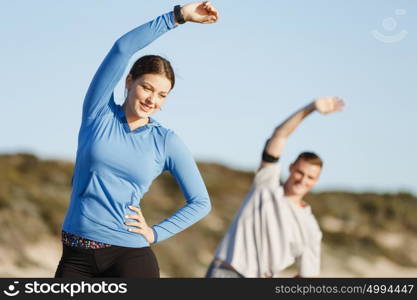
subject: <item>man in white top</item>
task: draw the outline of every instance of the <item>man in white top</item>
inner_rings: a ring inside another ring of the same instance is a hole
[[[328,97],[317,99],[292,115],[275,129],[265,146],[260,167],[256,173],[251,190],[246,197],[228,230],[215,252],[214,259],[207,272],[206,277],[210,278],[221,277],[237,278],[242,277],[276,277],[283,270],[295,262],[298,268],[298,277],[314,277],[320,274],[320,247],[322,234],[309,205],[303,201],[303,197],[311,190],[318,181],[323,164],[322,160],[316,154],[309,152],[301,153],[289,167],[290,174],[284,185],[280,185],[279,179],[280,175],[278,161],[284,149],[287,139],[306,116],[315,111],[325,114],[343,110],[344,102],[339,97]]]

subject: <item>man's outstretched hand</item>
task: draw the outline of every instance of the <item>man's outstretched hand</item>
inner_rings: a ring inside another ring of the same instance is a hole
[[[337,97],[322,97],[314,100],[314,105],[316,110],[323,114],[329,114],[338,111],[342,111],[345,105],[343,100],[341,98]]]

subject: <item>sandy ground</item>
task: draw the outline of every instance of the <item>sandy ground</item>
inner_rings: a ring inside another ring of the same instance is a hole
[[[57,239],[49,238],[45,238],[40,242],[32,245],[23,250],[30,262],[23,265],[17,261],[15,254],[3,246],[0,246],[0,277],[14,277],[18,278],[31,277],[44,277],[48,278],[53,277],[61,255],[62,248],[61,244]],[[417,268],[407,268],[399,266],[395,264],[383,257],[377,258],[373,264],[360,257],[351,256],[346,258],[343,265],[334,257],[333,257],[325,250],[323,257],[321,277],[417,277]],[[294,269],[289,269],[282,273],[282,277],[291,277],[295,275]],[[160,277],[170,277],[166,274],[162,273]],[[349,269],[342,266],[349,265]]]
[[[371,263],[360,257],[353,256],[348,258],[345,264],[349,264],[349,269],[344,268],[337,263],[333,257],[329,257],[324,261],[322,265],[320,277],[335,278],[357,278],[361,277],[366,278],[368,277],[373,278],[404,278],[410,277],[414,278],[417,277],[417,268],[407,268],[399,266],[395,264],[383,257],[378,258],[375,263]],[[292,269],[284,271],[281,275],[284,277],[292,277],[296,275],[296,271]]]
[[[6,248],[0,246],[0,277],[17,277],[21,278],[26,277],[53,277],[61,255],[62,247],[60,242],[52,238],[43,238],[40,243],[33,244],[29,247],[26,247],[23,251],[31,263],[24,263],[31,266],[19,266],[20,264],[17,260],[16,255]]]

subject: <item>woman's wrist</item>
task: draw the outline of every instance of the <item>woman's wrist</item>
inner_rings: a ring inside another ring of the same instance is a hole
[[[152,232],[153,237],[153,241],[150,243],[153,244],[157,242],[157,233],[153,226],[150,227]]]

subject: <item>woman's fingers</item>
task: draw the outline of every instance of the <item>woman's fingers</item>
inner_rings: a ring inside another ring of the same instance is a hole
[[[132,232],[140,234],[145,235],[145,231],[143,229],[137,228],[129,228],[128,231],[131,232]]]
[[[192,2],[182,7],[182,12],[186,21],[188,21],[206,24],[213,23],[217,21],[219,15],[216,9],[212,6],[210,2]]]
[[[200,23],[206,24],[215,23],[216,21],[216,19],[214,18],[208,17],[210,18],[208,18],[204,21],[203,21]]]
[[[210,2],[205,2],[205,5],[204,3],[206,10],[210,13],[211,13],[217,17],[218,15],[218,13],[216,9],[212,6]]]
[[[130,209],[136,212],[136,214],[128,214],[124,217],[127,219],[132,219],[144,224],[147,226],[146,220],[145,219],[141,211],[142,210],[138,208],[133,206],[129,206]]]
[[[210,21],[214,22],[218,20],[219,16],[219,15],[216,9],[210,5],[206,7],[206,9],[209,15],[208,17],[209,21]]]
[[[124,218],[128,219],[132,219],[139,220],[139,218],[140,220],[139,215],[136,214],[134,215],[129,214],[124,216],[126,217]]]
[[[140,219],[138,215],[127,215],[126,218],[134,219],[138,221],[128,221],[124,222],[125,225],[129,226],[133,226],[135,227],[128,228],[128,231],[137,233],[144,234],[145,230],[148,226],[145,221]]]
[[[217,21],[217,17],[214,15],[207,15],[209,16],[205,16],[203,21],[201,22],[205,24],[209,23],[213,23]]]
[[[141,209],[138,208],[133,206],[129,206],[130,209],[136,212],[136,214],[130,215],[126,215],[129,216],[130,218],[137,219],[141,219],[145,220],[144,219]]]
[[[213,7],[212,8],[211,6],[210,11],[212,14],[213,15],[217,18],[219,17],[219,14],[217,10]]]
[[[125,222],[125,225],[138,227],[139,228],[143,229],[145,226],[146,225],[140,222]]]
[[[155,239],[155,237],[153,231],[150,227],[143,223],[139,222],[125,222],[125,224],[129,226],[134,226],[128,228],[128,231],[131,232],[135,233],[140,234],[150,243],[154,243]]]
[[[128,228],[128,231],[131,232],[137,233],[143,235],[145,238],[149,243],[153,243],[155,241],[155,237],[152,228],[148,226],[140,208],[132,206],[129,206],[129,210],[130,209],[137,213],[135,214],[128,214],[124,217],[127,219],[133,219],[131,220],[125,221],[124,224],[128,226],[134,226]]]
[[[133,206],[129,205],[128,207],[130,207],[128,208],[138,213],[140,213],[141,209],[140,211],[140,208]]]

